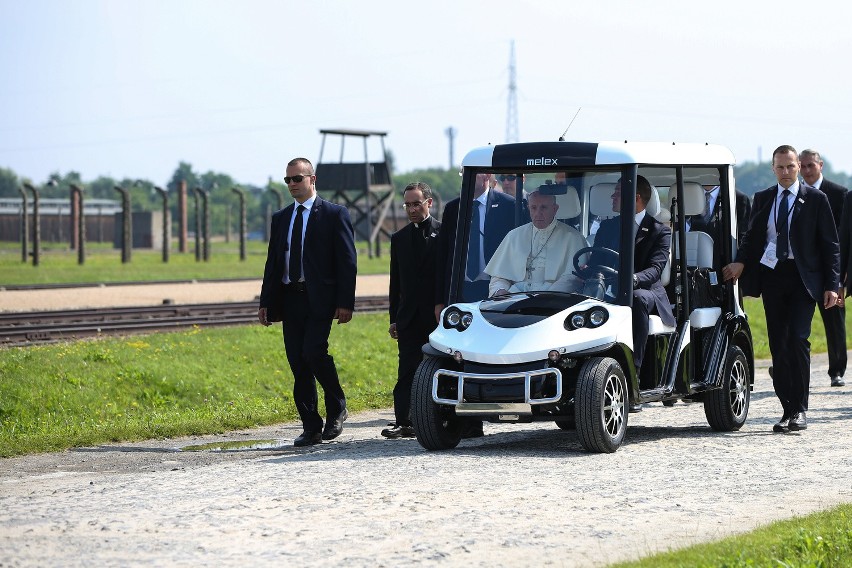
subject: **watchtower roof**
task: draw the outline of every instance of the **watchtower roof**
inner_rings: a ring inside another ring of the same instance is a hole
[[[363,137],[376,136],[386,136],[388,132],[360,130],[340,129],[320,129],[320,134],[337,134],[347,136],[359,136]]]

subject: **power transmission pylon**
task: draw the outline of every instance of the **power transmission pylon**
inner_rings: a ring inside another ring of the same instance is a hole
[[[516,70],[515,59],[514,40],[511,41],[509,71],[509,87],[507,107],[506,143],[519,142],[518,118],[517,99]]]
[[[444,131],[447,136],[449,140],[449,164],[448,169],[452,170],[454,166],[454,140],[457,130],[451,126]]]

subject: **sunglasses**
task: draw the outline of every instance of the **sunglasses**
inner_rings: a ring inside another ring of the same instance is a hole
[[[291,177],[288,177],[290,176],[284,177],[285,184],[290,184],[292,180],[294,182],[299,183],[303,181],[303,179],[311,177],[311,175],[295,175]]]
[[[515,181],[517,177],[518,176],[512,175],[500,175],[502,176],[498,176],[498,180],[502,182],[503,181]]]

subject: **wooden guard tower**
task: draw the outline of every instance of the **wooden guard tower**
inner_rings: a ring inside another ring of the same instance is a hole
[[[317,190],[325,192],[330,196],[330,200],[345,206],[349,209],[355,232],[356,240],[366,240],[369,244],[369,257],[381,256],[380,242],[383,234],[389,242],[392,231],[385,229],[385,221],[394,203],[394,189],[389,165],[387,162],[384,142],[385,132],[335,129],[337,130],[320,129],[322,140],[319,158],[316,165]],[[364,154],[364,162],[344,162],[344,150],[347,137],[361,137]],[[338,162],[323,162],[323,153],[327,135],[341,136],[340,147],[340,157]],[[368,138],[372,136],[378,136],[381,144],[382,155],[380,161],[370,162],[368,154]],[[396,215],[392,215],[393,231],[397,230]]]

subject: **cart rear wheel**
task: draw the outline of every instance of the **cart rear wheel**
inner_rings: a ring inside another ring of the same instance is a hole
[[[746,421],[750,400],[750,389],[751,377],[747,359],[742,350],[737,346],[730,346],[727,352],[723,371],[722,388],[704,393],[704,406],[706,418],[711,428],[717,431],[735,431],[740,429]]]

